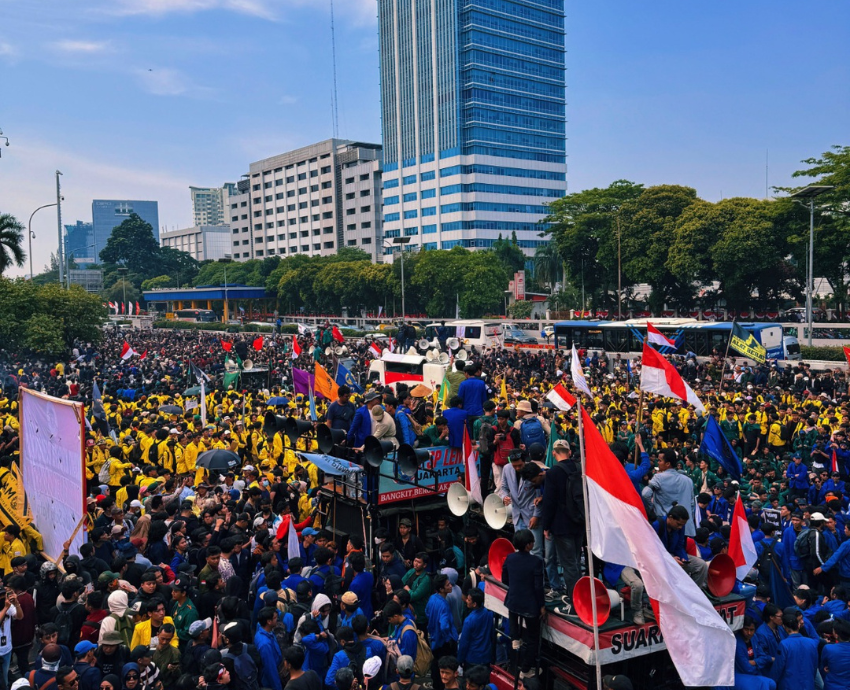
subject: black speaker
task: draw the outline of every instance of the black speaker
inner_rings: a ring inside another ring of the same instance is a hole
[[[316,435],[319,451],[325,454],[330,454],[335,446],[338,446],[345,442],[346,434],[345,430],[339,429],[330,429],[325,423],[318,426]]]
[[[285,433],[294,447],[297,442],[298,438],[304,434],[312,430],[312,422],[305,420],[301,420],[290,417],[286,419],[284,427]]]
[[[375,469],[379,469],[387,455],[393,452],[394,447],[392,442],[378,439],[373,436],[368,436],[364,442],[363,460],[367,466]]]
[[[417,475],[419,468],[429,460],[430,455],[428,451],[423,449],[415,449],[408,444],[402,444],[397,451],[396,458],[399,471],[408,476],[414,477]]]
[[[269,436],[273,436],[277,432],[285,428],[286,417],[276,415],[271,411],[267,411],[264,418],[263,432]]]

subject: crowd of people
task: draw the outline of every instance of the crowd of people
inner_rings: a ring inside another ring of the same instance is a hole
[[[337,401],[316,400],[315,422],[345,431],[348,448],[361,448],[367,435],[421,447],[462,447],[465,430],[478,450],[482,493],[495,493],[511,508],[510,535],[516,550],[504,562],[501,578],[510,615],[502,620],[485,607],[482,585],[492,533],[482,522],[456,523],[447,509],[419,517],[413,510],[380,520],[369,542],[354,530],[343,538],[324,519],[321,471],[298,453],[313,449],[309,434],[296,441],[263,424],[266,411],[311,421],[311,400],[293,390],[291,367],[325,360],[325,333],[300,338],[302,355],[293,360],[290,337],[224,336],[230,351],[268,371],[225,390],[225,352],[220,334],[173,330],[107,332],[101,344],[81,344],[60,363],[2,352],[0,475],[9,472],[19,453],[18,385],[85,403],[90,427],[86,440],[87,539],[78,552],[47,559],[36,526],[6,525],[0,551],[4,590],[0,596],[0,688],[128,690],[211,688],[312,690],[369,688],[486,690],[494,662],[507,663],[527,690],[539,688],[541,626],[547,615],[572,615],[572,591],[584,568],[585,523],[576,411],[560,412],[545,397],[557,382],[569,386],[570,354],[556,350],[486,349],[455,365],[451,395],[442,401],[428,388],[367,384],[368,342],[346,341],[351,371],[365,389],[362,395],[340,385]],[[596,352],[579,352],[594,399],[584,402],[600,431],[624,465],[662,542],[698,585],[705,587],[710,560],[727,549],[735,497],[743,498],[759,559],[738,590],[751,593],[735,659],[736,688],[850,689],[850,459],[850,391],[845,371],[812,372],[806,365],[751,367],[692,357],[673,358],[706,407],[706,416],[677,401],[648,398],[638,411],[640,362]],[[600,562],[598,576],[627,595],[633,625],[646,625],[654,617],[637,570]],[[737,481],[699,447],[709,415],[715,418],[745,470]],[[214,449],[232,450],[241,460],[234,472],[207,471],[197,463],[199,455]],[[197,400],[195,367],[207,375],[204,421]],[[102,393],[105,422],[91,414],[95,381]],[[631,689],[630,679],[620,674],[603,679],[609,690]],[[144,359],[119,356],[125,338]],[[289,524],[297,533],[298,553],[289,553]],[[780,602],[783,585],[794,600]]]

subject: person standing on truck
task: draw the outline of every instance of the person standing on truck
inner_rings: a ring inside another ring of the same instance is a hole
[[[472,435],[475,423],[484,413],[483,405],[489,396],[487,384],[479,377],[480,369],[480,363],[468,363],[464,370],[466,378],[460,385],[458,389],[458,396],[462,401],[464,409],[467,413],[467,423],[470,435]]]
[[[514,534],[513,544],[516,550],[505,559],[502,571],[502,583],[508,586],[504,604],[509,611],[512,647],[519,656],[520,678],[535,676],[537,669],[537,655],[541,631],[541,623],[545,616],[544,573],[543,560],[530,553],[534,547],[534,536],[530,530],[523,529]]]
[[[420,538],[416,535],[412,533],[412,521],[406,517],[399,520],[398,533],[394,543],[396,551],[400,554],[406,569],[412,568],[414,560],[417,554],[426,551],[426,547]]]
[[[338,399],[331,403],[326,414],[327,425],[332,429],[340,429],[348,433],[354,416],[356,411],[356,407],[350,400],[351,389],[345,385],[341,385],[338,389]]]

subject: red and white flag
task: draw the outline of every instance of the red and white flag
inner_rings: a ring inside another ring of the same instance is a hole
[[[341,333],[335,324],[332,328],[332,338],[340,343],[344,343],[344,337]]]
[[[138,354],[132,349],[126,341],[125,341],[123,345],[122,350],[120,354],[121,359],[125,361],[131,357]]]
[[[592,394],[587,383],[581,364],[581,361],[576,349],[575,344],[572,345],[571,365],[571,375],[573,384],[577,389],[585,394],[592,399]]]
[[[680,399],[694,406],[698,412],[704,412],[705,408],[694,392],[681,376],[672,364],[666,360],[663,356],[644,342],[642,356],[642,361],[640,389],[665,397]]]
[[[381,349],[379,345],[374,341],[369,348],[369,353],[373,355],[378,360],[381,356]]]
[[[297,337],[293,336],[292,343],[292,350],[291,359],[297,359],[301,355],[302,349],[299,345]]]
[[[732,518],[728,554],[734,561],[736,568],[736,575],[738,580],[743,580],[750,571],[753,565],[759,559],[749,526],[741,498],[739,493],[736,501]]]
[[[147,352],[147,348],[139,357],[140,360],[145,360],[147,356],[148,350]]]
[[[388,348],[387,348],[390,353],[394,353],[395,349],[395,340],[391,338],[388,343]]]
[[[831,460],[831,473],[840,472],[838,464],[837,454],[835,449],[833,449]]]
[[[568,411],[575,405],[576,400],[562,384],[558,384],[546,395],[547,399],[555,405],[560,411]]]
[[[647,341],[651,344],[661,347],[670,347],[677,350],[676,342],[667,338],[655,327],[651,323],[647,322]]]
[[[483,500],[480,483],[480,479],[476,463],[476,455],[467,429],[464,428],[463,450],[465,466],[465,487],[471,499],[481,505],[483,505]]]
[[[703,592],[667,551],[647,518],[643,503],[622,465],[613,454],[587,412],[581,409],[585,442],[588,501],[587,514],[591,530],[591,547],[594,554],[605,561],[634,568],[640,572],[648,596],[657,602],[658,623],[669,653],[685,686],[733,685],[736,639],[730,628],[713,607]]]
[[[124,314],[125,312],[126,304],[122,302],[120,306],[121,306],[121,313]]]
[[[133,315],[134,306],[133,302],[129,302],[128,305],[128,313],[131,315]]]

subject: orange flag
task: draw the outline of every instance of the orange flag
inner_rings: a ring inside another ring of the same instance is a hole
[[[315,391],[319,393],[331,402],[338,400],[338,386],[334,380],[324,368],[319,363],[315,363],[314,376],[315,374]]]

